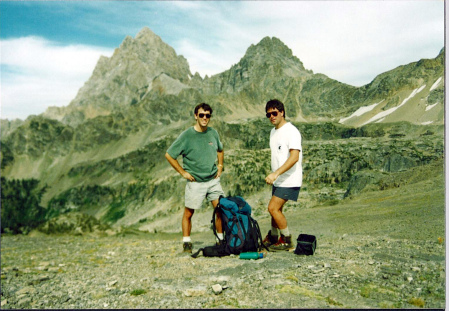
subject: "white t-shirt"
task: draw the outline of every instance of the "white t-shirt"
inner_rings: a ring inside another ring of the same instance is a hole
[[[273,172],[285,163],[290,155],[290,149],[300,150],[299,160],[287,171],[279,176],[274,183],[274,186],[279,187],[301,187],[302,183],[302,154],[301,135],[298,129],[294,125],[288,122],[278,129],[273,128],[270,133],[271,164],[271,168]]]

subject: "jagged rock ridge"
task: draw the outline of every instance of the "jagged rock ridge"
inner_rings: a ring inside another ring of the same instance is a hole
[[[187,60],[182,56],[178,56],[172,47],[166,44],[148,28],[144,28],[137,35],[135,39],[127,36],[111,57],[101,57],[96,66],[91,77],[79,91],[75,98],[66,109],[52,108],[43,115],[47,117],[56,118],[70,125],[78,125],[86,119],[94,118],[99,115],[107,115],[122,108],[135,104],[144,98],[149,91],[156,89],[164,93],[172,93],[177,94],[182,89],[187,87],[191,74]]]
[[[101,57],[92,75],[68,107],[48,109],[44,116],[56,119],[73,126],[80,124],[85,120],[101,115],[108,115],[117,111],[128,111],[130,106],[140,106],[147,110],[154,103],[161,100],[182,110],[186,103],[194,99],[216,103],[222,117],[235,120],[239,115],[254,116],[262,115],[263,105],[269,98],[280,98],[286,105],[289,117],[295,120],[305,122],[326,121],[339,122],[352,126],[359,126],[371,122],[406,121],[418,124],[427,123],[442,124],[443,120],[444,64],[444,48],[437,58],[401,66],[377,77],[370,83],[362,87],[354,87],[329,78],[322,74],[316,74],[305,68],[302,63],[285,44],[276,38],[265,37],[257,45],[251,45],[238,63],[222,73],[202,79],[197,73],[192,77],[186,58],[177,55],[173,48],[166,44],[148,28],[144,28],[134,39],[128,36],[110,58]],[[420,97],[425,99],[421,104],[411,99],[407,108],[411,113],[404,113],[404,106],[386,119],[373,117],[383,114],[387,110],[401,105],[416,90],[420,90]],[[172,114],[168,120],[158,118],[165,124],[185,116]],[[364,113],[369,109],[370,113]]]

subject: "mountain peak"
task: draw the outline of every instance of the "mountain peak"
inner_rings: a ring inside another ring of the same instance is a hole
[[[150,29],[147,27],[145,27],[141,29],[136,36],[135,39],[139,41],[156,41],[154,40],[162,41],[162,39],[158,36]]]
[[[255,52],[256,53],[270,53],[268,54],[276,53],[286,57],[292,57],[293,55],[291,49],[287,46],[279,39],[275,37],[269,37],[267,36],[262,39],[257,45],[251,45],[249,49],[248,50],[249,53]]]
[[[290,68],[289,71],[293,66],[296,72],[295,76],[301,75],[306,72],[313,73],[305,69],[302,62],[295,56],[293,55],[292,50],[279,39],[275,37],[270,37],[266,36],[258,44],[252,45],[248,48],[246,53],[242,60],[244,62],[264,64],[270,63],[274,61],[274,63],[283,64],[283,67]]]
[[[93,118],[99,115],[107,115],[115,110],[119,110],[139,102],[144,96],[155,88],[162,90],[166,94],[177,94],[181,90],[186,88],[185,84],[189,82],[191,74],[188,62],[183,56],[177,55],[175,50],[147,27],[143,27],[134,38],[128,35],[110,58],[103,57],[99,59],[92,75],[79,91],[75,97],[66,109],[48,110],[47,115],[63,120],[68,124],[75,126],[86,119]]]
[[[155,36],[157,35],[151,30],[151,29],[146,26],[144,27],[140,30],[136,36],[136,38],[140,36],[150,35]]]
[[[138,45],[150,45],[154,47],[161,48],[166,48],[167,45],[163,42],[163,40],[147,27],[142,28],[133,39],[131,36],[126,36],[124,40],[120,46],[120,48],[125,49]]]

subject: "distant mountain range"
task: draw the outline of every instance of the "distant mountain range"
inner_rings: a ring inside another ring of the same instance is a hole
[[[150,111],[154,105],[164,108],[152,111],[161,124],[184,119],[194,102],[205,101],[213,103],[217,108],[217,117],[227,120],[240,119],[243,115],[248,118],[261,116],[266,99],[279,98],[285,103],[291,120],[305,122],[338,122],[355,127],[374,122],[390,122],[405,121],[417,124],[444,124],[444,47],[435,59],[423,59],[417,62],[401,66],[378,76],[370,83],[361,87],[350,86],[304,68],[303,64],[280,39],[266,37],[256,45],[251,45],[241,60],[225,72],[202,79],[199,74],[192,75],[187,60],[182,56],[178,56],[175,51],[148,28],[143,28],[134,39],[128,35],[110,58],[101,57],[89,79],[67,107],[50,107],[42,116],[75,127],[87,120],[100,116],[107,116],[119,112],[126,114],[131,107]],[[2,119],[2,138],[22,123],[18,120],[11,122]]]
[[[63,210],[82,209],[99,218],[117,221],[128,215],[126,224],[139,222],[142,218],[152,219],[167,206],[177,205],[180,201],[172,202],[166,194],[181,190],[176,174],[170,169],[163,157],[166,149],[181,130],[192,124],[192,107],[201,102],[209,102],[214,109],[213,126],[228,134],[224,139],[230,148],[266,148],[265,139],[258,136],[260,131],[266,131],[269,125],[258,126],[258,122],[264,115],[264,107],[267,100],[277,98],[285,103],[288,120],[302,124],[308,124],[322,130],[321,124],[328,123],[359,133],[357,129],[398,122],[409,122],[413,128],[423,126],[419,133],[429,132],[425,126],[444,126],[444,47],[436,58],[422,60],[395,68],[378,76],[370,83],[361,87],[350,86],[304,68],[303,64],[286,45],[276,38],[265,37],[258,44],[250,46],[239,62],[226,71],[209,77],[191,73],[188,61],[149,29],[144,27],[135,38],[126,37],[110,58],[101,57],[91,76],[71,102],[66,107],[52,107],[39,116],[31,116],[24,120],[1,120],[1,148],[2,176],[11,179],[38,179],[41,187],[47,187],[41,204]],[[158,202],[160,209],[130,217],[130,205],[137,209],[139,199],[145,205]],[[100,198],[94,208],[76,202],[87,195]],[[173,178],[175,186],[167,184]]]
[[[435,59],[424,60],[399,67],[376,77],[371,83],[362,87],[354,87],[329,78],[322,74],[315,74],[310,70],[305,69],[301,61],[293,55],[291,50],[277,38],[266,37],[257,44],[250,46],[241,60],[225,72],[202,79],[198,73],[192,76],[187,60],[179,55],[148,28],[144,28],[135,38],[127,37],[110,58],[101,57],[91,77],[81,89],[68,107],[48,109],[44,116],[58,120],[70,125],[77,125],[88,119],[101,115],[106,115],[137,105],[149,107],[157,99],[182,109],[182,102],[189,104],[191,99],[196,98],[211,102],[220,107],[219,117],[235,119],[242,115],[257,116],[263,114],[263,105],[268,99],[279,98],[287,105],[289,117],[302,122],[327,121],[336,121],[353,126],[359,126],[372,122],[385,122],[406,121],[416,124],[443,124],[444,88],[444,47]],[[168,116],[164,113],[159,116],[160,120],[175,121],[180,117],[179,113]]]

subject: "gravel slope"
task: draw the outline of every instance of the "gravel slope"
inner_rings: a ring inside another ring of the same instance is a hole
[[[35,233],[28,236],[1,236],[1,308],[9,309],[150,308],[422,308],[445,308],[445,240],[444,179],[439,178],[388,190],[363,194],[357,198],[335,206],[325,206],[287,212],[290,227],[296,237],[300,232],[317,235],[318,246],[314,256],[298,256],[289,252],[269,253],[266,258],[259,260],[242,260],[235,256],[220,258],[193,258],[181,253],[180,234],[148,234],[140,233],[109,236],[105,234],[50,236]],[[192,234],[195,249],[214,243],[211,231]],[[264,235],[269,227],[268,219],[262,218],[260,224]]]

